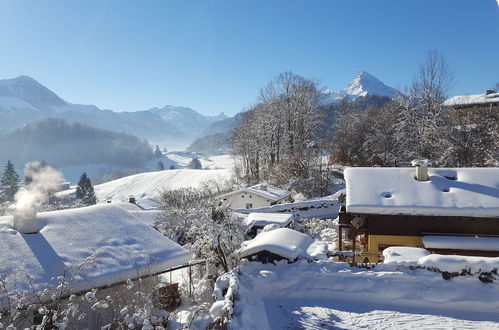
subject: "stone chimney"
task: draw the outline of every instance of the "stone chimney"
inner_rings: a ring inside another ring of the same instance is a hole
[[[416,159],[411,162],[412,166],[416,167],[416,172],[415,179],[419,181],[428,181],[429,179],[428,171],[428,167],[432,165],[431,161],[427,159]]]
[[[260,187],[261,190],[263,191],[267,191],[267,184],[261,184]]]
[[[36,215],[36,211],[34,207],[26,209],[17,209],[14,211],[13,222],[13,226],[15,230],[22,234],[33,234],[38,233],[40,229],[40,225]]]

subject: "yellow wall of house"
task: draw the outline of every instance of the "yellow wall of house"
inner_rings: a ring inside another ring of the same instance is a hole
[[[368,240],[368,253],[366,256],[369,260],[369,262],[378,262],[378,258],[379,248],[380,245],[391,246],[396,246],[419,247],[423,247],[423,243],[420,236],[403,236],[381,235],[369,235]]]

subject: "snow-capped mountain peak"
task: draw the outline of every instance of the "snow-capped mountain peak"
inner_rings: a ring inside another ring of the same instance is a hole
[[[350,82],[346,89],[344,90],[347,95],[354,96],[358,97],[359,96],[374,95],[381,96],[392,97],[398,92],[393,88],[388,86],[372,75],[365,71],[361,71],[355,75],[354,79]]]
[[[399,92],[395,89],[388,86],[372,75],[365,71],[362,71],[357,73],[345,89],[338,91],[332,91],[328,89],[325,89],[321,91],[324,97],[326,103],[331,103],[338,102],[345,99],[352,101],[360,97],[371,96],[379,96],[392,98]]]
[[[21,76],[11,79],[6,79],[0,80],[0,96],[11,99],[11,102],[15,101],[18,103],[27,102],[31,106],[36,108],[49,107],[58,107],[63,106],[67,103],[54,93],[34,79],[28,76]]]

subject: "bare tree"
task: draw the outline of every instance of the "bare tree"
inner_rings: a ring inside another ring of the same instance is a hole
[[[449,133],[444,130],[448,127],[445,121],[445,115],[446,109],[443,104],[450,90],[454,84],[454,75],[450,70],[447,62],[437,51],[429,51],[426,56],[426,60],[421,66],[415,80],[414,80],[410,90],[411,96],[414,100],[414,107],[411,111],[416,111],[418,119],[418,125],[416,126],[418,138],[415,142],[417,147],[416,151],[419,156],[431,159],[438,163],[439,158],[446,147],[446,135]]]
[[[241,167],[238,171],[243,179],[249,183],[257,182],[262,180],[271,181],[277,184],[282,184],[299,177],[306,177],[309,173],[312,160],[318,154],[320,142],[319,128],[322,121],[322,111],[318,105],[319,93],[315,82],[304,78],[290,72],[286,72],[271,80],[261,91],[257,103],[245,113],[235,129],[232,142],[233,152],[241,158]]]

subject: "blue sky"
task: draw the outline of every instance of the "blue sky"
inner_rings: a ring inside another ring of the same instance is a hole
[[[390,86],[401,89],[409,85],[428,50],[437,50],[447,59],[457,81],[452,94],[481,93],[499,80],[499,7],[496,0],[351,1],[245,1],[241,0],[221,1],[140,1],[96,0],[76,1],[0,0],[0,78],[11,78],[22,74],[31,76],[70,102],[90,104],[119,111],[131,111],[169,104],[187,106],[209,115],[221,112],[231,115],[240,111],[254,102],[261,87],[277,74],[290,70],[305,77],[319,80],[321,85],[333,89],[343,89],[358,70],[366,70]]]

